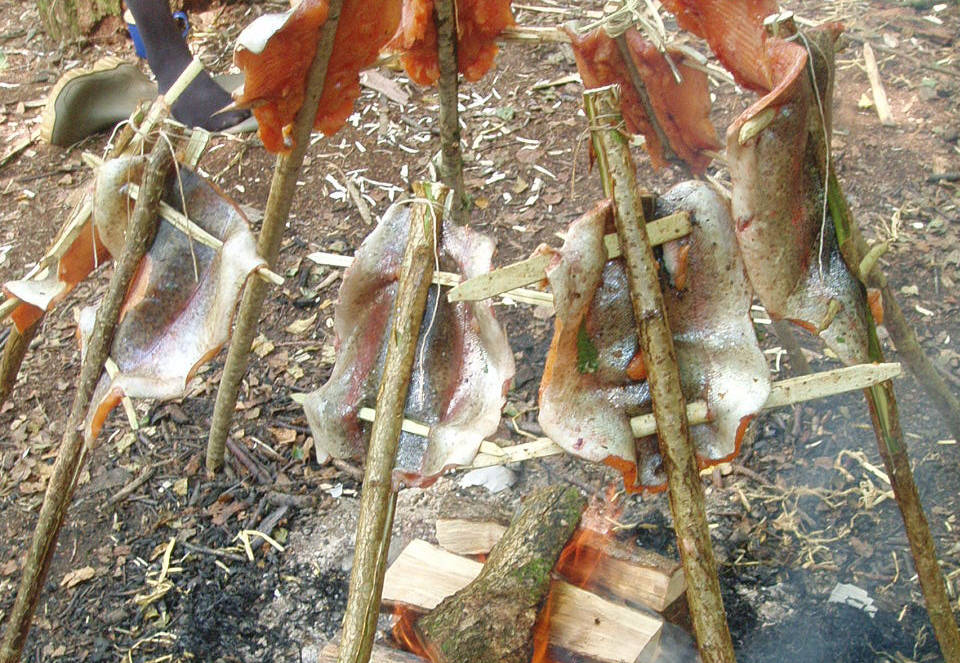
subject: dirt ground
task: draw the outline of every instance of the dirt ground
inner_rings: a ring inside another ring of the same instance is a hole
[[[203,476],[201,460],[223,354],[202,371],[189,397],[172,404],[136,403],[143,428],[132,434],[120,408],[111,417],[81,478],[24,654],[28,661],[300,661],[313,645],[335,635],[342,619],[358,503],[357,468],[318,465],[312,460],[307,422],[291,396],[322,385],[332,368],[332,320],[338,272],[305,258],[319,250],[350,255],[372,228],[343,187],[351,179],[375,215],[427,173],[438,147],[436,91],[414,87],[400,72],[384,70],[411,98],[404,107],[366,88],[347,127],[331,139],[317,139],[308,152],[278,268],[288,279],[268,296],[259,346],[243,386],[233,438],[264,470],[258,478],[237,462],[212,481]],[[705,479],[708,509],[730,625],[740,661],[940,661],[910,559],[903,527],[887,484],[862,397],[853,394],[763,416],[757,441],[743,449],[730,470]],[[847,48],[839,54],[833,146],[839,176],[867,237],[892,240],[882,262],[927,353],[960,392],[960,53],[960,10],[955,2],[793,1],[783,4],[807,19],[844,21]],[[471,223],[498,240],[497,265],[527,256],[541,241],[557,245],[556,233],[602,195],[598,178],[589,168],[579,82],[538,86],[576,71],[568,46],[509,44],[486,79],[462,87],[466,180],[476,202]],[[105,133],[66,150],[34,140],[7,159],[8,150],[37,129],[46,93],[63,72],[111,53],[135,61],[131,44],[117,23],[104,24],[87,44],[57,45],[44,36],[34,4],[0,0],[0,282],[17,277],[38,259],[69,211],[67,197],[91,178],[80,153],[103,153]],[[0,411],[0,626],[12,605],[21,567],[79,374],[74,313],[95,300],[106,279],[103,269],[48,315],[29,353],[13,397]],[[911,377],[896,383],[911,458],[955,610],[960,608],[960,451]],[[417,536],[431,538],[433,519],[446,502],[471,497],[511,508],[534,486],[566,480],[593,494],[618,479],[607,470],[566,458],[551,458],[513,467],[518,483],[500,494],[459,486],[456,473],[425,490],[404,490],[398,511],[394,548]],[[536,393],[553,322],[525,304],[497,303],[519,367],[498,438],[518,440],[536,433]],[[200,168],[240,203],[263,209],[274,161],[255,136],[214,138]],[[191,12],[192,44],[214,71],[227,71],[231,43],[244,24],[280,3],[211,4]],[[626,497],[619,536],[670,555],[677,555],[666,498]],[[882,127],[872,107],[861,48],[866,39],[875,48],[896,124]],[[516,13],[521,24],[549,26],[575,16],[577,3],[546,0]],[[715,87],[716,126],[721,132],[752,98],[727,83]],[[874,600],[877,614],[826,602],[837,583],[857,585]],[[653,173],[646,155],[637,149],[638,173],[648,189],[661,192],[685,176],[677,169]],[[259,545],[249,563],[237,536],[252,529],[271,531],[284,550]],[[756,326],[778,377],[789,374],[768,326]],[[814,338],[802,341],[816,369],[836,365]],[[150,478],[120,503],[108,503],[112,495],[147,472]],[[161,578],[162,555],[174,543],[167,577]],[[286,504],[289,494],[310,496],[313,503]],[[722,165],[708,171],[720,184],[727,180]]]

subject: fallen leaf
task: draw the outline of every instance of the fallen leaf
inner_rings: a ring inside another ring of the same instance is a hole
[[[285,329],[288,333],[295,335],[302,335],[314,327],[318,316],[315,312],[312,316],[302,319],[296,321],[287,326]]]
[[[95,571],[93,567],[88,566],[70,572],[65,575],[60,586],[69,589],[83,582],[85,582],[91,579],[95,576]]]
[[[270,427],[270,431],[277,443],[283,445],[292,444],[296,439],[297,435],[297,431],[289,428],[274,427]]]

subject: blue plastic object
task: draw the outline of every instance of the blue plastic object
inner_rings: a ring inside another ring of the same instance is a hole
[[[146,58],[146,53],[144,45],[138,29],[129,10],[125,14],[125,18],[129,34],[133,42],[136,55],[141,58]],[[182,11],[172,13],[173,19],[183,26],[182,37],[186,38],[190,29],[189,21],[186,13]]]

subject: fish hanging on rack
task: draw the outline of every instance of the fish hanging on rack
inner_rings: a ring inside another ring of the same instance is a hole
[[[408,432],[401,433],[394,477],[410,485],[429,485],[445,470],[472,462],[483,440],[497,430],[507,389],[514,374],[514,359],[505,334],[488,302],[449,302],[436,284],[429,291],[405,407],[405,418],[429,425],[428,437]],[[318,461],[364,457],[371,427],[359,417],[361,407],[374,408],[382,374],[404,248],[409,230],[410,204],[399,203],[389,207],[376,229],[364,240],[343,278],[333,324],[338,348],[336,363],[327,383],[306,397],[303,406],[313,434]],[[438,269],[459,272],[466,279],[489,271],[494,248],[493,240],[445,220],[439,233],[440,242],[437,248]]]
[[[162,200],[223,245],[218,249],[195,240],[165,219],[160,220],[153,242],[139,266],[124,301],[109,357],[117,369],[104,372],[95,390],[84,429],[89,444],[94,441],[108,413],[124,396],[167,400],[185,396],[191,376],[227,342],[235,309],[247,277],[267,263],[256,253],[255,240],[242,210],[225,194],[191,170],[182,165],[168,176]],[[125,157],[106,162],[98,172],[93,224],[112,256],[122,251],[126,226],[134,206],[127,190],[129,183],[139,181],[145,161],[143,157]],[[78,318],[82,349],[91,333],[97,306],[84,308]]]
[[[547,272],[556,311],[555,331],[541,382],[539,420],[544,432],[566,452],[591,461],[605,463],[622,472],[627,490],[666,488],[656,437],[635,439],[629,419],[651,411],[650,395],[622,258],[609,260],[603,237],[613,225],[611,205],[607,201],[572,223],[560,250],[541,248],[555,256]],[[690,428],[701,467],[732,459],[752,430],[750,424],[770,395],[769,369],[757,341],[749,313],[752,294],[737,247],[727,202],[706,183],[685,181],[657,200],[656,214],[660,216],[683,210],[691,214],[692,232],[687,237],[662,245],[661,280],[668,320],[673,333],[683,392],[688,401],[706,400],[711,422]]]

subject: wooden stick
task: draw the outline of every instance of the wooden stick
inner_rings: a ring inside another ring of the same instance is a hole
[[[551,293],[522,288],[517,288],[507,292],[501,293],[517,302],[543,306],[552,306],[554,301]],[[353,261],[353,257],[323,252],[315,252],[305,256],[317,264],[341,267],[349,267]],[[435,271],[433,277],[433,283],[441,286],[454,287],[461,283],[461,275],[449,272]]]
[[[223,247],[223,241],[209,233],[175,208],[162,200],[159,207],[160,215],[172,225],[192,239],[219,252]],[[256,268],[254,273],[262,280],[267,283],[279,286],[284,284],[284,278],[264,265]],[[134,200],[138,198],[139,188],[134,183],[127,186],[128,195]]]
[[[791,378],[773,383],[770,394],[760,411],[777,408],[848,392],[866,389],[900,376],[902,372],[900,363],[883,363],[851,366]],[[482,442],[478,454],[472,463],[461,469],[472,469],[516,462],[563,453],[563,449],[545,436],[530,442],[511,446],[502,446],[490,441]],[[634,436],[638,438],[656,434],[657,430],[656,417],[652,414],[643,414],[631,418],[630,423]],[[691,426],[711,422],[707,401],[694,401],[686,405],[687,420]],[[426,437],[430,434],[429,426],[404,418],[403,431]],[[373,422],[377,412],[369,408],[360,408],[359,419]]]
[[[297,114],[292,134],[294,144],[290,154],[278,156],[274,170],[256,252],[272,267],[276,260],[296,188],[296,184],[309,141],[326,78],[327,66],[332,52],[343,0],[330,0],[328,18],[321,31],[316,52],[308,74],[303,104]],[[258,279],[249,281],[244,291],[217,395],[206,452],[206,467],[209,472],[216,472],[223,464],[225,444],[234,412],[241,381],[246,370],[247,361],[256,332],[262,305],[267,293],[267,284]]]
[[[463,173],[463,163],[459,119],[457,37],[457,26],[456,5],[454,0],[434,0],[434,14],[436,22],[439,74],[438,86],[439,100],[439,119],[441,143],[441,180],[452,192],[452,220],[459,225],[465,225],[468,221],[467,201]]]
[[[154,235],[156,210],[173,157],[165,144],[159,143],[153,149],[144,177],[142,198],[135,206],[123,253],[117,261],[107,292],[99,309],[83,361],[77,390],[58,454],[47,488],[22,575],[16,599],[7,622],[7,627],[0,650],[0,663],[14,663],[19,660],[55,547],[57,537],[67,511],[86,452],[83,423],[112,344],[119,313],[130,283]]]
[[[536,283],[546,278],[545,272],[551,261],[550,255],[538,255],[489,272],[460,283],[448,293],[448,301],[473,301],[485,299]],[[651,245],[659,245],[689,234],[691,227],[689,213],[684,210],[650,222],[647,227]],[[614,259],[621,255],[619,242],[615,233],[604,236],[604,242],[607,249],[608,259]]]
[[[38,332],[42,323],[42,318],[27,327],[21,334],[16,326],[12,325],[5,345],[0,363],[0,405],[6,402],[14,387],[20,367],[30,344]]]
[[[594,149],[605,193],[615,202],[615,220],[625,263],[640,347],[645,358],[661,453],[667,475],[671,509],[684,571],[689,585],[688,601],[701,655],[705,663],[734,663],[733,646],[726,620],[709,532],[694,446],[690,439],[675,350],[659,283],[657,264],[647,238],[642,207],[637,193],[636,170],[626,141],[619,128],[622,121],[618,85],[585,91],[584,100]]]
[[[529,26],[518,26],[505,28],[498,37],[498,41],[511,42],[558,43],[570,43],[570,38],[568,34],[560,29],[551,27]]]
[[[367,455],[357,526],[356,548],[338,658],[339,663],[366,663],[369,659],[375,633],[390,537],[392,509],[396,496],[392,480],[405,404],[434,264],[434,248],[440,224],[440,215],[433,205],[442,210],[447,193],[445,188],[416,183],[414,193],[429,202],[416,204],[410,216],[410,229],[402,262],[394,309],[394,321],[390,331],[384,368],[377,398],[377,408],[381,414],[373,424]]]
[[[128,421],[131,430],[136,431],[140,429],[138,417],[131,398],[124,394],[121,398],[121,404]],[[119,367],[109,355],[105,362],[104,367],[110,378],[113,379],[120,371]]]
[[[613,38],[616,44],[622,60],[627,69],[630,82],[640,100],[649,123],[661,147],[664,160],[683,169],[689,175],[689,166],[677,156],[670,141],[657,116],[645,84],[631,53],[624,32]],[[664,54],[668,63],[673,66],[668,54]]]
[[[894,120],[883,84],[880,78],[880,75],[874,52],[869,42],[864,42],[863,47],[863,53],[866,71],[870,84],[874,101],[874,105],[878,116],[881,122],[885,126],[895,126],[896,122]]]
[[[900,424],[896,399],[891,380],[864,390],[881,455],[902,516],[915,567],[933,629],[945,661],[960,663],[960,630],[953,615],[944,580],[937,558],[935,544],[926,519],[913,476],[905,441]],[[870,273],[859,275],[869,284],[881,289],[885,310],[886,326],[898,350],[954,431],[955,437],[960,426],[960,407],[923,352],[897,304],[892,291],[878,266],[874,266]],[[852,214],[832,167],[828,177],[827,196],[840,247],[848,267],[854,271],[863,263],[869,249]],[[868,306],[867,311],[870,357],[881,362],[883,355],[876,332],[876,323]]]

